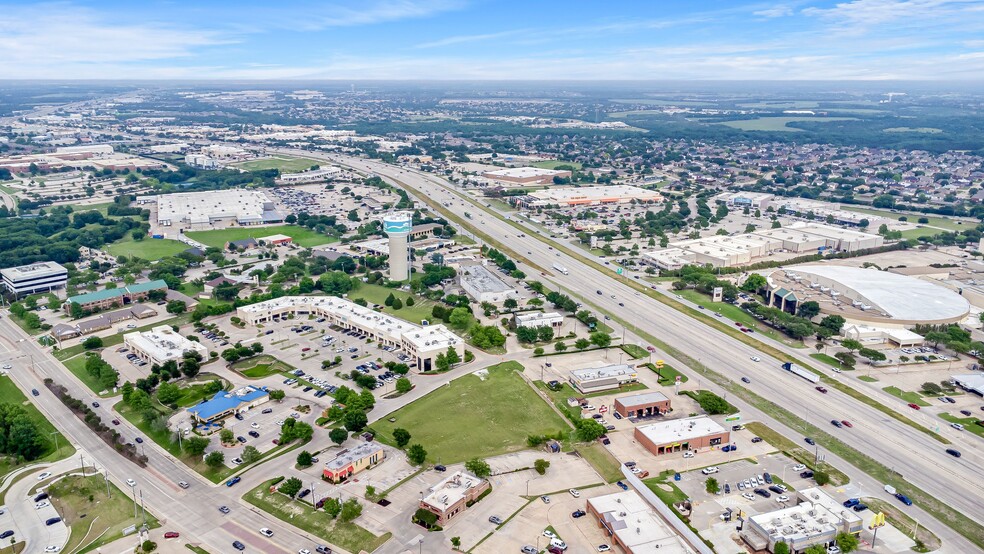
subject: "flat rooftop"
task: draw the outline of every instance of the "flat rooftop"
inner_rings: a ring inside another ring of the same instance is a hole
[[[518,324],[526,324],[541,321],[563,318],[561,314],[557,312],[533,312],[531,313],[519,314],[515,316]]]
[[[627,364],[615,364],[594,368],[589,368],[574,370],[570,372],[572,377],[579,381],[584,381],[596,379],[616,377],[637,374],[636,370]]]
[[[161,360],[169,358],[181,357],[184,352],[197,352],[207,357],[207,349],[198,342],[190,340],[176,332],[170,326],[162,325],[153,328],[149,331],[126,333],[123,338],[134,346],[154,358]]]
[[[710,435],[724,433],[725,429],[719,424],[704,415],[696,417],[664,421],[638,427],[637,430],[642,433],[651,441],[657,445],[694,439]]]
[[[343,450],[338,453],[336,457],[325,463],[325,468],[332,471],[337,471],[346,467],[383,449],[378,443],[372,442],[363,442],[353,448]]]
[[[437,508],[442,511],[460,501],[466,495],[468,490],[478,486],[484,481],[476,476],[460,471],[457,471],[430,488],[428,494],[421,500],[425,503]]]
[[[533,167],[517,167],[515,168],[508,168],[485,172],[481,175],[488,177],[526,178],[535,177],[545,177],[566,174],[570,171],[548,169]]]
[[[625,199],[662,199],[662,195],[657,191],[649,190],[629,185],[609,185],[607,186],[567,187],[554,187],[544,190],[533,191],[529,195],[544,200],[569,201],[595,201]]]
[[[469,285],[480,293],[496,293],[512,291],[516,289],[510,286],[485,267],[481,265],[462,266],[459,271],[461,281]]]
[[[206,224],[218,219],[234,219],[245,222],[258,223],[269,221],[279,221],[283,219],[275,209],[272,201],[264,192],[249,190],[232,189],[203,192],[165,194],[157,197],[158,212],[157,217],[158,221],[169,221],[173,224],[180,222]]]
[[[627,407],[646,404],[664,402],[670,400],[662,392],[653,392],[626,396],[616,398],[622,405]]]
[[[11,281],[21,281],[61,273],[67,274],[67,269],[55,262],[39,262],[31,264],[7,268],[0,270],[1,275]]]
[[[649,505],[635,491],[624,491],[603,496],[589,498],[587,503],[599,516],[604,523],[622,543],[632,549],[634,554],[665,553],[679,554],[692,552],[684,544],[680,538]]]
[[[789,544],[800,543],[818,535],[827,533],[834,534],[839,530],[835,524],[839,518],[822,505],[806,501],[793,506],[770,512],[753,515],[751,519],[777,541],[781,540]]]

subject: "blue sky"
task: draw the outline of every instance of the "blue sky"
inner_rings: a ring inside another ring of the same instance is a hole
[[[982,79],[984,75],[984,0],[874,0],[753,2],[709,0],[610,0],[528,1],[496,0],[330,0],[323,1],[129,0],[42,2],[0,2],[0,78],[127,79],[570,79],[602,80],[617,79],[797,79]]]

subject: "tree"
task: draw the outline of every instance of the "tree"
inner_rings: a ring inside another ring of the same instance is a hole
[[[730,407],[726,401],[721,397],[710,391],[700,391],[697,397],[697,401],[698,403],[704,411],[711,415],[728,413],[730,411]]]
[[[194,456],[199,456],[203,454],[210,443],[209,438],[194,436],[182,441],[182,447],[187,454]]]
[[[204,461],[210,468],[216,469],[224,464],[224,454],[220,451],[213,451],[205,456]]]
[[[599,332],[593,332],[589,337],[591,342],[595,345],[600,348],[604,348],[609,347],[612,341],[611,337],[607,333]]]
[[[491,469],[488,463],[483,460],[476,458],[465,462],[465,469],[478,477],[483,478],[488,477],[491,473]]]
[[[341,522],[349,522],[360,516],[363,510],[362,505],[356,498],[352,497],[342,503],[341,510],[338,517]]]
[[[333,519],[339,516],[341,511],[342,507],[341,501],[336,498],[332,497],[326,497],[324,505],[324,509],[329,516],[329,517]]]
[[[395,428],[392,433],[394,439],[398,447],[401,448],[405,447],[409,442],[411,438],[411,434],[406,430],[402,428]]]
[[[574,344],[575,348],[579,350],[583,350],[587,348],[591,345],[591,341],[585,338],[578,338]]]
[[[403,302],[398,298],[394,298],[391,307],[394,310],[399,310],[403,308]]]
[[[426,458],[427,454],[426,450],[419,444],[416,443],[411,445],[406,449],[408,460],[414,465],[419,465],[423,464]]]
[[[334,428],[329,432],[329,436],[330,440],[336,444],[340,444],[345,441],[348,437],[348,432],[343,428]]]
[[[767,286],[767,281],[765,277],[756,273],[752,273],[745,279],[740,288],[744,291],[753,293]]]
[[[886,355],[882,352],[873,349],[867,348],[861,348],[858,352],[859,355],[869,360],[869,364],[875,361],[882,361],[886,360]]]
[[[166,312],[173,314],[181,314],[185,312],[187,308],[186,302],[178,300],[174,300],[167,303],[166,308]]]
[[[820,323],[820,326],[831,331],[833,336],[834,335],[838,334],[846,322],[844,317],[837,315],[828,315],[823,318]]]
[[[820,314],[820,306],[818,302],[814,301],[807,301],[800,304],[797,310],[797,316],[807,319],[811,319]]]
[[[513,298],[507,298],[503,303],[503,307],[507,309],[514,309],[518,307],[518,302]]]
[[[803,551],[803,554],[826,554],[827,552],[826,547],[822,544],[814,544]]]
[[[97,336],[87,338],[85,341],[83,341],[82,345],[85,350],[90,350],[104,347],[103,346],[103,339]]]
[[[297,465],[303,468],[310,467],[313,463],[313,455],[309,452],[303,449],[298,455],[296,459]]]
[[[455,537],[451,537],[451,542],[454,549],[459,549],[461,545],[461,541],[460,537],[456,536]]]
[[[291,477],[287,479],[279,486],[278,491],[290,497],[294,497],[301,489],[303,485],[301,480],[296,477]]]
[[[176,402],[181,395],[181,390],[177,385],[167,382],[159,384],[157,391],[157,397],[159,402],[163,404],[168,405]]]
[[[453,328],[462,329],[466,328],[472,319],[472,315],[468,308],[460,307],[456,307],[451,312],[449,319],[449,323]]]
[[[271,389],[268,393],[271,400],[281,401],[286,397],[285,391],[278,389]]]
[[[859,541],[856,535],[848,533],[841,532],[836,535],[835,540],[841,551],[846,554],[857,550],[859,545]]]
[[[849,351],[852,352],[859,350],[864,347],[860,341],[853,339],[847,339],[843,341],[842,340],[841,345]]]
[[[837,352],[834,356],[841,364],[850,369],[854,368],[856,364],[856,360],[854,356],[848,352]]]
[[[392,292],[385,298],[384,303],[384,305],[388,307],[392,307],[396,298]]]
[[[814,471],[814,479],[816,483],[820,486],[826,485],[830,482],[830,478],[829,474],[825,471],[821,470]]]
[[[363,430],[366,426],[368,422],[366,414],[360,409],[356,410],[348,409],[343,417],[343,424],[350,433],[357,433]]]
[[[448,365],[452,367],[456,364],[461,362],[462,360],[453,346],[449,346],[447,351],[445,354]]]
[[[22,458],[32,461],[44,453],[47,443],[46,438],[35,419],[30,416],[26,409],[19,405],[8,403],[0,404],[0,453],[7,454],[16,458]]]
[[[921,385],[921,391],[929,396],[938,396],[942,394],[943,390],[941,386],[933,382],[926,382]]]
[[[720,488],[719,484],[716,478],[711,477],[706,480],[705,487],[706,492],[710,494],[716,494],[719,492]]]
[[[247,445],[243,450],[241,456],[240,456],[244,463],[248,464],[259,460],[262,456],[262,455],[257,448],[251,445]]]
[[[775,543],[773,550],[773,554],[790,554],[790,550],[788,545],[784,541],[780,541]]]
[[[545,475],[546,471],[550,466],[550,462],[544,459],[537,459],[534,463],[534,468],[536,472],[540,475]]]
[[[396,380],[395,387],[397,392],[404,394],[412,390],[413,386],[409,378],[401,377]]]
[[[575,435],[578,440],[582,442],[590,442],[596,440],[606,432],[605,427],[595,419],[579,419],[575,425],[576,426]]]
[[[566,351],[568,347],[567,346],[562,340],[561,342],[557,342],[554,347],[555,351],[560,352]]]
[[[220,441],[225,444],[233,443],[235,436],[232,430],[223,428],[225,429],[220,430]]]

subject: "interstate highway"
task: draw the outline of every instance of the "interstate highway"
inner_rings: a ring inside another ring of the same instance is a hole
[[[779,361],[763,355],[754,348],[645,295],[638,295],[636,290],[573,257],[549,247],[531,227],[523,238],[513,225],[495,216],[466,196],[454,191],[453,185],[432,175],[371,160],[304,152],[305,156],[333,161],[404,183],[431,199],[450,206],[452,213],[472,212],[469,224],[513,249],[522,259],[516,261],[529,276],[540,272],[521,262],[530,261],[548,271],[553,263],[560,263],[570,271],[568,275],[555,273],[548,278],[583,302],[626,321],[630,321],[644,331],[672,345],[716,372],[736,382],[745,375],[753,382],[744,387],[783,406],[902,475],[907,480],[966,514],[984,514],[984,483],[980,478],[984,463],[977,440],[944,427],[944,432],[965,455],[959,459],[947,456],[943,443],[835,390],[823,396],[809,382],[785,373],[779,367]],[[835,429],[828,423],[833,419],[849,419],[856,426],[852,429]],[[807,448],[801,436],[790,435],[791,439]],[[774,426],[777,422],[763,414],[764,423]],[[751,356],[762,356],[762,362],[751,362]],[[940,535],[957,535],[939,530]]]

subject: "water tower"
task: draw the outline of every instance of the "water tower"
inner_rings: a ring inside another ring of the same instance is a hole
[[[408,245],[408,240],[412,224],[411,214],[407,212],[397,212],[383,217],[383,229],[389,238],[389,255],[390,281],[407,281],[410,276],[410,251]]]

